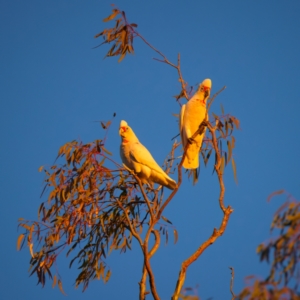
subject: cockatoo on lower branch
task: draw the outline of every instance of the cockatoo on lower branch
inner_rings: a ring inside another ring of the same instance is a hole
[[[191,139],[193,135],[198,129],[200,125],[206,118],[206,102],[209,97],[212,83],[210,79],[205,79],[199,86],[198,90],[193,96],[186,104],[182,106],[180,113],[179,122],[180,132],[183,148],[184,149],[188,142],[190,144],[187,150],[186,156],[183,162],[183,167],[187,169],[194,169],[198,168],[199,164],[199,153],[205,133],[205,129],[201,135],[197,135],[195,138]],[[208,115],[207,118],[208,121]]]
[[[177,185],[175,181],[168,176],[156,162],[148,150],[139,141],[132,129],[128,126],[127,122],[122,120],[120,124],[119,133],[121,137],[120,154],[123,164],[126,168],[131,170],[135,172],[135,173],[143,183],[148,184],[153,187],[153,183],[156,183],[162,185],[170,189],[175,189]]]

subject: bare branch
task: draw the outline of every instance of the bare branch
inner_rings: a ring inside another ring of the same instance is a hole
[[[230,287],[230,291],[232,295],[232,299],[230,300],[235,300],[236,297],[233,291],[234,275],[234,269],[233,267],[229,267],[229,268],[231,271],[231,276]]]
[[[226,89],[226,86],[225,86],[222,88],[217,92],[208,100],[207,107],[207,111],[209,111],[210,107],[215,99],[220,93]]]
[[[180,52],[178,55],[177,65],[174,64],[169,61],[166,56],[152,45],[140,34],[128,23],[126,24],[131,27],[132,32],[133,32],[139,37],[143,40],[143,42],[158,54],[164,59],[161,60],[156,58],[152,58],[155,60],[160,62],[165,63],[176,69],[178,73],[180,84],[181,82],[182,91],[184,95],[184,97],[188,100],[189,98],[186,91],[186,85],[187,85],[183,79],[180,66]]]

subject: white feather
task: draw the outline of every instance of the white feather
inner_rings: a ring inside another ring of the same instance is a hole
[[[170,189],[174,189],[177,185],[175,181],[168,176],[156,162],[148,150],[141,144],[131,128],[128,126],[127,122],[122,120],[120,124],[119,135],[120,133],[121,138],[120,155],[124,166],[132,171],[134,171],[143,183],[150,184],[151,186],[155,183],[165,186]]]

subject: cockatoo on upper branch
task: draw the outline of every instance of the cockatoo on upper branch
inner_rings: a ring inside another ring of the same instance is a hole
[[[128,126],[127,122],[122,120],[120,124],[119,133],[121,137],[120,154],[123,164],[127,169],[133,170],[142,182],[151,186],[155,183],[165,186],[170,189],[175,189],[177,185],[175,181],[168,176],[156,162],[150,153],[139,141],[132,129]]]
[[[193,96],[186,104],[182,106],[180,113],[179,121],[180,133],[183,147],[184,149],[188,142],[190,145],[187,150],[186,156],[183,162],[183,167],[187,169],[194,169],[198,168],[199,164],[199,153],[205,133],[205,129],[202,135],[197,135],[194,139],[190,139],[193,135],[198,129],[201,123],[205,120],[206,116],[206,102],[209,97],[212,83],[210,79],[205,79],[199,86],[198,90]]]

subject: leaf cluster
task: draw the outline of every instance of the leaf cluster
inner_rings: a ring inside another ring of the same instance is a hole
[[[66,256],[76,253],[70,261],[70,268],[76,260],[80,271],[76,279],[76,287],[83,283],[83,291],[87,288],[89,281],[96,278],[101,279],[105,282],[109,279],[111,272],[105,261],[108,254],[114,250],[118,250],[122,253],[131,248],[132,240],[132,231],[128,229],[131,225],[137,232],[142,233],[143,227],[148,221],[149,211],[137,188],[137,183],[131,174],[109,158],[111,153],[105,148],[102,140],[97,140],[91,143],[86,144],[76,141],[64,144],[58,151],[58,160],[64,160],[63,165],[56,164],[47,169],[39,168],[45,172],[45,185],[43,193],[48,192],[48,200],[40,204],[37,221],[29,221],[19,218],[19,226],[26,230],[18,237],[17,248],[22,248],[26,239],[31,254],[30,265],[31,275],[35,273],[38,278],[38,283],[44,285],[46,281],[46,275],[56,283],[56,276],[52,277],[51,269],[55,263],[58,256],[63,250],[67,251]],[[168,228],[167,224],[161,224],[159,230],[168,239]],[[115,168],[105,167],[108,160]],[[178,237],[176,229],[172,229],[176,241]],[[163,217],[164,222],[171,223],[167,218]],[[158,205],[157,199],[150,205]],[[149,190],[147,194],[154,194]]]
[[[240,295],[241,299],[285,299],[299,299],[300,295],[300,291],[299,287],[300,281],[300,201],[294,198],[283,190],[272,193],[267,200],[269,200],[276,195],[287,193],[287,199],[283,205],[278,209],[273,218],[270,231],[277,235],[270,240],[258,246],[257,251],[260,257],[260,261],[264,261],[270,264],[270,269],[269,274],[266,279],[262,280],[256,279],[254,283],[244,289]]]
[[[120,56],[118,62],[121,62],[126,55],[127,54],[133,54],[134,52],[133,44],[134,36],[134,27],[137,27],[137,24],[133,23],[129,24],[126,19],[125,12],[121,11],[116,8],[114,8],[111,15],[110,15],[102,21],[106,22],[110,21],[116,18],[114,27],[106,29],[99,33],[94,36],[96,38],[102,36],[104,40],[101,44],[95,47],[98,47],[104,44],[108,44],[112,43],[113,44],[107,53],[105,57]]]

